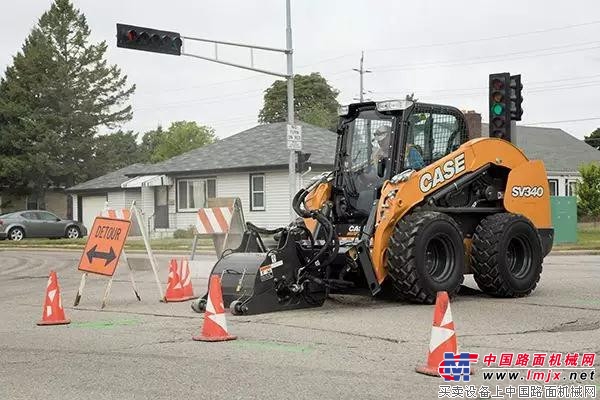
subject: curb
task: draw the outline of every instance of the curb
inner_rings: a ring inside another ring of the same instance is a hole
[[[582,249],[584,250],[554,250],[550,252],[550,255],[561,256],[568,256],[589,255],[600,255],[600,250],[588,250]]]

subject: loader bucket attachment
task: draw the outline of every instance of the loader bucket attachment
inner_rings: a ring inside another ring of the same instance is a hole
[[[216,274],[221,276],[223,300],[225,307],[229,307],[233,314],[243,314],[248,315],[321,306],[326,298],[326,290],[323,285],[312,283],[306,284],[302,290],[298,291],[293,284],[298,270],[301,266],[294,238],[290,235],[283,246],[266,252],[232,252],[223,256],[214,266],[211,275]]]

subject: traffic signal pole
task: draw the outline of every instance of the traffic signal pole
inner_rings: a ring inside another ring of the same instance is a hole
[[[244,69],[287,79],[287,125],[294,125],[294,94],[293,71],[293,54],[291,20],[291,7],[290,0],[286,0],[286,48],[284,49],[202,38],[187,36],[183,36],[176,32],[159,30],[124,24],[117,24],[117,47],[175,55],[180,55],[213,62],[233,67]],[[282,53],[286,54],[287,71],[283,73],[254,67],[254,50],[258,50]],[[246,48],[250,49],[250,65],[235,63],[219,59],[218,52],[218,45]],[[184,47],[185,41],[194,41],[214,44],[214,57],[200,55],[187,52]],[[290,149],[289,158],[289,181],[290,203],[298,189],[296,185],[297,179],[295,168],[295,151]],[[290,205],[290,220],[294,219],[294,211]]]
[[[286,46],[287,76],[287,125],[294,125],[294,92],[293,69],[293,56],[291,18],[291,9],[290,0],[286,0]],[[288,166],[289,172],[290,211],[289,217],[292,222],[295,216],[291,203],[297,190],[298,191],[295,167],[295,152],[293,149],[289,149],[289,162]]]

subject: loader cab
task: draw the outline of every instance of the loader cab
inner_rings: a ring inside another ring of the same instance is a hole
[[[334,196],[334,208],[338,221],[359,224],[366,222],[374,202],[378,199],[383,182],[406,170],[419,170],[455,150],[468,139],[467,129],[463,115],[457,108],[414,102],[407,100],[390,100],[392,101],[358,103],[340,107],[335,166]]]

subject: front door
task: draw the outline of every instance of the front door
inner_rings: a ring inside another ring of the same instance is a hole
[[[164,229],[169,228],[168,211],[168,186],[156,186],[154,189],[155,196],[154,225],[154,229]]]

